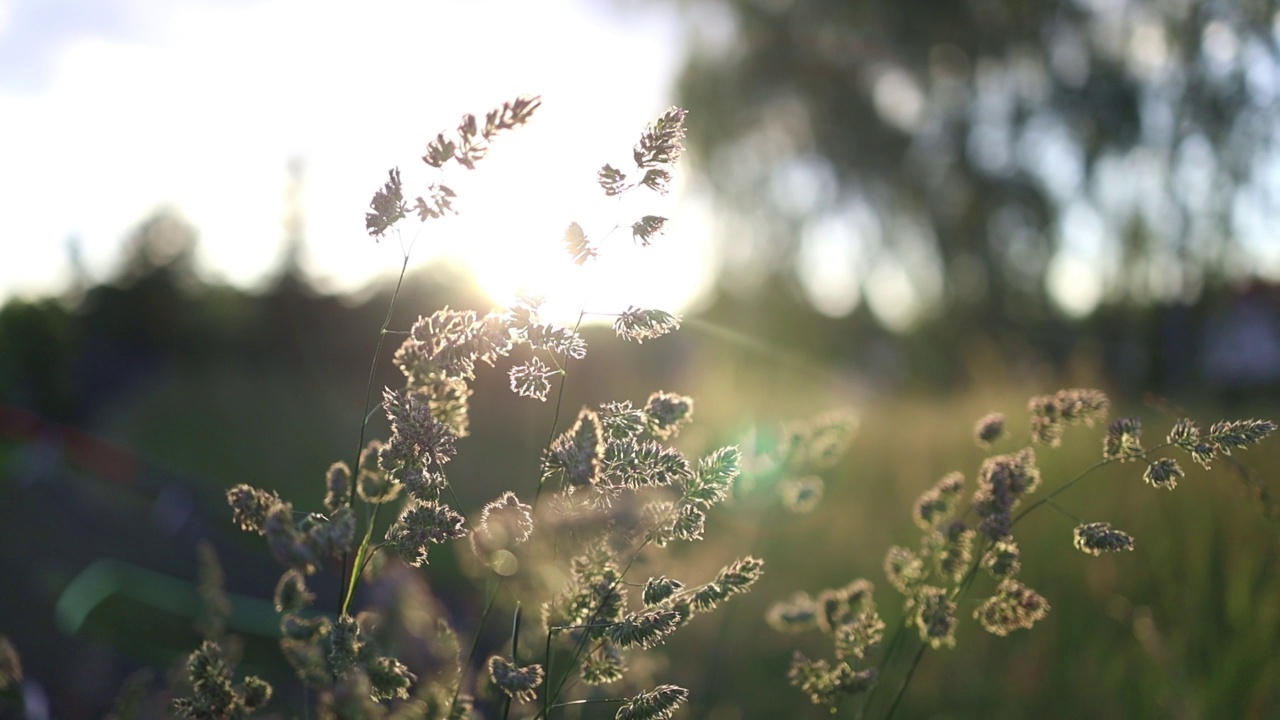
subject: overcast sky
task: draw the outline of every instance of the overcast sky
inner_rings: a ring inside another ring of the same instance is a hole
[[[616,4],[581,0],[376,0],[358,3],[318,3],[299,0],[0,0],[0,296],[54,292],[69,278],[68,242],[75,237],[93,280],[109,278],[127,232],[160,207],[173,207],[200,231],[200,264],[211,276],[251,287],[279,261],[288,162],[295,157],[305,160],[305,215],[309,270],[339,289],[358,287],[374,273],[399,268],[399,245],[369,240],[362,224],[369,199],[393,165],[416,173],[425,142],[467,112],[479,114],[520,94],[541,94],[545,100],[531,127],[503,138],[473,177],[460,178],[462,219],[425,232],[413,247],[415,259],[450,253],[472,263],[492,292],[557,283],[539,258],[558,252],[563,228],[574,219],[600,235],[625,215],[660,211],[678,221],[656,251],[633,255],[628,232],[617,243],[621,275],[603,283],[664,292],[637,300],[681,305],[706,287],[713,263],[696,203],[645,198],[622,210],[598,197],[593,174],[603,162],[624,163],[643,126],[674,101],[672,82],[681,60],[681,29],[672,14],[647,10],[619,11]],[[689,196],[687,183],[678,183],[676,196]]]

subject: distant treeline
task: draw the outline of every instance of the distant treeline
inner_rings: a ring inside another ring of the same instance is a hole
[[[167,369],[224,363],[250,370],[301,368],[328,378],[354,378],[366,375],[372,346],[394,288],[388,281],[354,298],[318,292],[289,254],[265,290],[254,292],[204,281],[194,267],[194,231],[169,217],[157,216],[139,228],[112,280],[37,300],[13,299],[0,308],[0,400],[72,426],[93,426],[96,412]],[[709,305],[695,314],[680,344],[697,343],[698,328],[856,375],[887,390],[918,388],[941,390],[983,384],[986,373],[1061,373],[1074,363],[1085,362],[1118,390],[1136,392],[1254,394],[1280,391],[1280,286],[1257,281],[1186,305],[1104,305],[1085,320],[1071,321],[1045,314],[962,322],[943,314],[900,336],[883,329],[864,305],[846,318],[832,319],[813,311],[795,288],[772,282],[746,294],[721,289]],[[421,272],[405,281],[391,328],[406,329],[418,315],[446,305],[488,310],[490,302],[458,271],[439,268]],[[379,370],[391,378],[395,370],[388,361]]]

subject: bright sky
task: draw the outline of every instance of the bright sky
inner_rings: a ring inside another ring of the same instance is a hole
[[[462,112],[483,113],[520,94],[541,94],[544,104],[529,126],[501,138],[475,173],[455,177],[460,219],[428,226],[413,247],[417,263],[444,254],[466,260],[499,302],[521,286],[550,294],[582,286],[574,273],[563,275],[562,236],[567,223],[578,220],[591,238],[647,213],[671,216],[670,230],[643,253],[633,248],[629,230],[616,231],[589,285],[593,307],[606,311],[630,303],[678,311],[708,288],[715,265],[704,212],[679,173],[672,196],[639,198],[621,209],[594,185],[595,171],[606,161],[621,167],[644,126],[674,101],[672,81],[681,60],[681,31],[673,15],[584,0],[372,0],[359,3],[320,3],[297,0],[0,0],[0,298],[53,292],[69,279],[68,238],[77,237],[93,280],[111,276],[125,235],[158,207],[173,206],[199,230],[201,267],[213,276],[252,287],[280,260],[288,161],[295,156],[305,160],[306,268],[335,290],[359,288],[374,274],[399,269],[400,245],[392,239],[376,244],[364,231],[364,212],[390,167],[401,166],[406,183],[427,177],[418,158],[437,131],[453,128]]]

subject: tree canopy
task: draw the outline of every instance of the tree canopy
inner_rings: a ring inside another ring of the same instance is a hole
[[[1280,113],[1280,50],[1275,2],[1151,0],[849,2],[845,0],[680,0],[692,27],[688,57],[680,79],[679,102],[689,110],[689,147],[725,212],[728,259],[739,282],[746,272],[792,281],[816,309],[838,317],[865,300],[882,324],[905,330],[925,316],[1020,326],[1053,315],[1084,316],[1100,305],[1194,300],[1207,288],[1251,275],[1280,279]]]

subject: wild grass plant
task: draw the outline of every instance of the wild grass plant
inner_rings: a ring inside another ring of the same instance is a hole
[[[472,718],[481,707],[485,716],[550,717],[574,706],[606,704],[617,718],[667,718],[687,699],[685,687],[649,681],[642,655],[693,619],[750,588],[762,571],[762,561],[748,555],[732,559],[710,578],[675,578],[657,571],[665,547],[702,540],[707,514],[724,501],[739,470],[740,451],[728,445],[691,458],[672,444],[694,413],[692,398],[659,389],[645,398],[622,398],[582,408],[561,427],[561,404],[570,361],[582,360],[588,349],[577,325],[568,327],[542,320],[539,298],[522,297],[515,305],[484,314],[441,307],[400,332],[383,323],[374,355],[357,455],[351,463],[335,461],[324,480],[324,512],[303,514],[272,490],[240,484],[227,492],[234,520],[243,530],[263,535],[272,554],[285,568],[275,591],[284,655],[314,696],[320,717]],[[469,430],[469,400],[477,364],[494,365],[509,358],[510,391],[539,402],[554,396],[555,412],[540,466],[479,509],[462,507],[447,468]],[[479,569],[487,585],[477,627],[454,629],[441,614],[424,640],[436,666],[412,668],[379,642],[379,615],[358,609],[358,589],[389,561],[429,571],[437,546],[448,543]],[[413,240],[406,243],[399,227],[412,216],[423,223],[453,212],[456,194],[443,179],[445,170],[475,169],[499,135],[527,123],[541,103],[523,96],[480,118],[466,114],[454,131],[431,140],[421,161],[441,176],[410,202],[397,167],[374,197],[365,221],[371,237],[400,239],[406,268]],[[186,717],[241,717],[263,707],[272,693],[266,682],[251,676],[237,682],[222,646],[210,638],[187,661],[191,692],[172,707]],[[665,191],[682,148],[684,111],[672,108],[649,126],[633,149],[633,168],[602,167],[597,179],[605,197]],[[631,307],[615,317],[617,336],[640,343],[677,329],[680,318],[662,310]],[[336,616],[311,612],[310,578],[326,570],[341,575],[342,596]],[[573,222],[564,235],[569,261],[589,265],[622,223],[594,238]],[[375,390],[372,380],[388,337],[401,338],[392,360],[404,375],[404,387]],[[627,224],[633,242],[647,246],[662,230],[665,218],[644,214]],[[508,644],[480,658],[481,639],[501,615],[510,630]],[[379,410],[389,419],[389,438],[366,440],[368,421]],[[390,514],[395,519],[379,534],[378,518]]]
[[[909,514],[920,534],[918,548],[894,545],[884,554],[883,575],[900,600],[900,619],[890,631],[877,609],[873,583],[864,577],[814,594],[801,591],[771,607],[767,622],[781,632],[819,631],[828,638],[831,658],[812,659],[797,651],[793,657],[787,679],[813,703],[828,708],[833,715],[892,718],[896,714],[926,651],[955,649],[957,628],[963,621],[975,621],[985,632],[1002,637],[1031,628],[1051,616],[1051,601],[1019,579],[1026,561],[1014,531],[1029,517],[1052,509],[1074,525],[1068,541],[1079,552],[1092,557],[1133,551],[1136,539],[1105,520],[1080,517],[1069,500],[1069,491],[1086,484],[1108,466],[1134,462],[1133,475],[1153,491],[1172,491],[1186,475],[1183,464],[1205,470],[1233,452],[1258,443],[1277,428],[1268,420],[1219,421],[1204,429],[1185,416],[1177,416],[1162,439],[1150,447],[1143,447],[1143,424],[1137,417],[1120,417],[1105,425],[1098,460],[1037,494],[1044,484],[1037,454],[1059,447],[1069,425],[1103,425],[1112,403],[1096,389],[1069,389],[1030,398],[1027,408],[1029,423],[1026,437],[1013,444],[1003,413],[990,413],[976,420],[972,433],[975,444],[989,450],[996,442],[1019,448],[990,456],[979,465],[972,487],[959,470],[946,473],[918,497]]]

